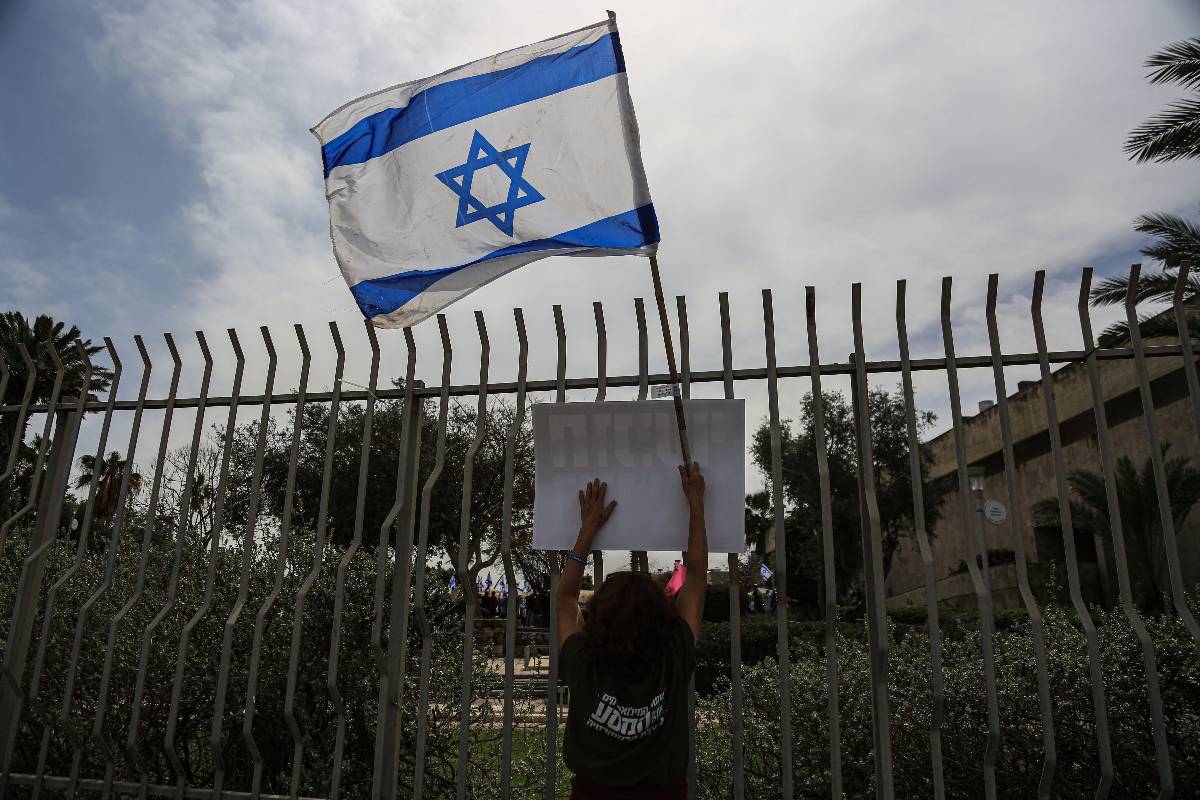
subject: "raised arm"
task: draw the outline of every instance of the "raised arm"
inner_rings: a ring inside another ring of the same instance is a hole
[[[688,503],[689,515],[688,545],[684,560],[686,572],[684,582],[677,595],[675,602],[678,613],[691,627],[694,635],[698,638],[702,621],[708,568],[708,548],[704,514],[704,502],[705,482],[698,463],[692,462],[690,471],[682,464],[679,468],[683,491]]]
[[[558,648],[572,635],[579,631],[583,622],[578,603],[584,567],[594,538],[612,514],[618,504],[615,500],[605,505],[604,500],[608,485],[596,479],[588,483],[586,489],[579,491],[581,522],[577,540],[565,561],[558,585],[556,596],[558,628]]]

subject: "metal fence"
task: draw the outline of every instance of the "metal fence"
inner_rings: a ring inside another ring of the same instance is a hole
[[[442,368],[438,386],[416,381],[416,340],[406,330],[407,370],[399,389],[379,386],[380,343],[367,327],[372,356],[368,387],[344,391],[345,351],[336,325],[329,330],[337,355],[330,392],[308,392],[311,358],[304,328],[294,328],[303,357],[296,391],[276,392],[278,361],[271,332],[260,331],[268,363],[262,395],[244,394],[244,343],[230,330],[235,370],[229,396],[209,395],[214,360],[204,335],[197,334],[205,365],[198,395],[178,396],[182,359],[169,335],[171,382],[166,397],[147,397],[153,364],[140,337],[141,378],[136,400],[117,399],[127,369],[111,339],[104,341],[113,369],[106,400],[88,396],[95,369],[80,344],[75,354],[86,366],[77,396],[64,396],[64,354],[49,352],[54,374],[48,398],[33,403],[37,355],[21,349],[23,364],[3,364],[0,391],[24,381],[23,402],[0,410],[13,435],[0,481],[14,477],[28,461],[21,504],[0,527],[0,551],[13,565],[14,584],[0,587],[11,601],[0,689],[0,796],[91,793],[190,798],[497,795],[562,796],[561,709],[554,646],[544,684],[519,679],[517,603],[507,604],[501,676],[480,659],[474,603],[463,603],[460,617],[432,607],[431,498],[442,478],[451,397],[476,398],[479,424],[463,465],[457,575],[467,588],[473,471],[490,397],[509,396],[516,407],[504,450],[500,559],[509,587],[518,585],[513,556],[514,451],[531,392],[546,392],[562,403],[570,391],[636,387],[640,399],[668,376],[648,373],[648,334],[638,302],[639,373],[608,376],[604,309],[595,303],[596,369],[594,377],[567,377],[567,339],[561,308],[554,307],[557,375],[529,380],[527,331],[520,308],[514,318],[519,347],[516,382],[489,383],[490,336],[482,313],[475,313],[482,356],[476,385],[451,385],[452,346],[445,318],[439,316]],[[1135,367],[1147,443],[1160,442],[1147,363],[1160,357],[1182,361],[1194,423],[1200,433],[1200,392],[1183,298],[1188,269],[1181,269],[1174,311],[1179,343],[1147,347],[1137,332],[1137,268],[1133,269],[1126,309],[1134,334],[1126,347],[1097,348],[1087,305],[1092,273],[1085,270],[1078,307],[1084,350],[1048,351],[1043,325],[1043,274],[1037,274],[1032,309],[1036,353],[1004,353],[998,336],[996,276],[990,282],[986,308],[990,353],[957,356],[951,321],[951,280],[941,284],[942,357],[910,358],[904,281],[898,281],[895,314],[899,360],[873,361],[865,357],[861,287],[854,285],[851,313],[854,353],[846,362],[821,362],[814,289],[805,291],[808,364],[777,365],[772,293],[761,295],[766,367],[734,368],[728,298],[720,294],[721,368],[691,370],[686,300],[677,298],[683,394],[699,383],[717,383],[731,399],[744,381],[766,381],[776,542],[779,796],[794,797],[792,756],[798,744],[828,753],[827,792],[845,795],[839,681],[839,601],[821,382],[838,375],[852,383],[860,463],[873,463],[871,425],[864,401],[871,379],[900,376],[912,471],[914,535],[925,566],[930,699],[927,765],[932,796],[947,797],[942,739],[946,694],[932,541],[926,528],[913,373],[944,374],[947,382],[963,519],[972,519],[959,380],[962,370],[991,368],[1011,509],[1021,509],[1004,369],[1021,365],[1040,369],[1061,516],[1069,597],[1086,640],[1095,731],[1095,796],[1107,796],[1113,781],[1113,759],[1098,630],[1082,597],[1051,365],[1085,363],[1111,519],[1119,602],[1140,643],[1159,790],[1170,797],[1174,772],[1154,643],[1133,600],[1099,365],[1115,359]],[[781,437],[780,381],[797,379],[812,392],[819,492],[827,738],[792,723],[787,552]],[[872,794],[894,797],[896,721],[889,698],[889,647],[875,469],[860,470],[865,619],[869,649]],[[170,525],[159,515],[173,414],[195,409],[185,474],[193,475],[206,426],[224,421],[210,535],[202,550],[191,535],[198,482],[185,481]],[[1002,734],[995,669],[992,601],[968,525],[960,541],[977,601],[987,726],[976,786],[948,796],[995,796]],[[732,744],[726,785],[699,787],[693,763],[691,789],[742,799],[747,793],[739,560],[730,555],[729,720],[699,719],[699,726],[727,726]],[[1021,535],[1012,538],[1021,599],[1030,620],[1042,742],[1039,795],[1050,797],[1059,765],[1042,609],[1030,587]],[[397,404],[403,419],[392,502],[373,553],[364,538],[374,417],[381,403]],[[333,462],[341,408],[363,403],[354,530],[347,543],[332,546],[326,526],[331,479],[348,465]],[[293,498],[308,406],[329,408],[315,531],[293,531]],[[1162,452],[1149,446],[1173,606],[1196,644],[1200,633],[1187,603]],[[283,513],[275,517],[260,508],[269,423],[282,408],[294,411]],[[86,498],[72,514],[64,510],[83,417],[102,420]],[[129,510],[140,479],[133,458],[150,411],[163,412],[146,514]],[[259,412],[249,478],[229,475],[237,413],[248,408]],[[110,432],[123,417],[130,433],[118,480],[103,481]],[[317,631],[311,606],[333,569],[333,585]],[[246,502],[235,527],[226,520],[227,500],[242,491]],[[370,646],[344,654],[342,633],[353,627]],[[421,470],[421,439],[433,435],[434,463]],[[211,633],[212,651],[196,647],[197,630]],[[452,760],[432,767],[434,741]],[[446,647],[457,648],[458,669],[447,668]],[[96,513],[115,490],[112,516]],[[423,430],[428,402],[437,430]],[[596,583],[604,574],[603,554],[596,553]],[[27,427],[41,437],[23,445]],[[547,583],[557,586],[556,558]],[[558,635],[551,612],[548,641]],[[80,587],[84,574],[100,582]]]

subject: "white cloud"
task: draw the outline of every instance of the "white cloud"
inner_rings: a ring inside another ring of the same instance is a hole
[[[1006,350],[1033,347],[1027,302],[1035,268],[1049,269],[1047,329],[1054,349],[1079,346],[1073,309],[1080,265],[1136,246],[1129,223],[1139,212],[1194,209],[1197,165],[1137,166],[1121,155],[1124,134],[1176,92],[1147,86],[1140,63],[1151,51],[1184,34],[1191,12],[1175,3],[1095,4],[796,3],[706,4],[665,2],[618,9],[650,183],[664,232],[662,260],[668,294],[689,294],[695,369],[719,368],[716,292],[731,291],[738,367],[763,364],[760,287],[774,288],[780,363],[806,362],[802,287],[816,284],[825,359],[842,360],[850,348],[849,283],[863,281],[867,348],[877,358],[895,353],[894,281],[907,276],[914,355],[939,354],[938,295],[941,275],[954,274],[959,352],[985,353],[982,307],[987,272],[1002,274],[1000,309]],[[349,98],[594,21],[596,7],[574,2],[525,3],[497,12],[472,5],[368,3],[265,2],[230,5],[161,0],[130,10],[125,3],[101,6],[106,34],[96,57],[128,78],[195,162],[206,191],[182,212],[200,288],[180,300],[181,328],[272,325],[279,340],[291,337],[284,324],[303,321],[316,339],[329,317],[357,327],[357,314],[331,258],[317,144],[306,128]],[[637,369],[631,297],[651,295],[645,264],[631,259],[557,260],[539,262],[473,295],[450,312],[458,382],[473,381],[477,370],[472,309],[485,309],[492,331],[494,377],[516,372],[511,307],[524,305],[533,347],[531,377],[551,377],[555,358],[550,303],[563,303],[570,333],[571,375],[589,374],[595,364],[590,302],[600,298],[609,312],[609,374]],[[418,328],[425,374],[433,380],[439,360],[435,326]],[[398,373],[399,334],[386,334],[385,375]],[[663,365],[650,306],[652,369]],[[366,377],[365,359],[357,352],[349,376]],[[964,385],[986,395],[987,375]],[[754,422],[766,411],[760,397],[749,408]]]

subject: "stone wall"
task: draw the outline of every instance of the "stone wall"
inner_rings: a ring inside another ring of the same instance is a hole
[[[979,520],[974,496],[965,503],[959,494],[952,431],[948,431],[926,445],[936,457],[932,477],[949,487],[941,520],[931,533],[936,577],[949,579],[944,588],[954,596],[964,593],[959,585],[964,579],[971,595],[969,575],[949,576],[966,557],[964,536],[969,529],[979,551],[980,529],[985,531],[988,548],[1014,550],[1013,531],[1018,529],[1029,563],[1063,563],[1063,539],[1057,529],[1034,529],[1031,509],[1040,499],[1056,497],[1055,473],[1040,382],[1018,391],[1007,399],[1015,443],[1017,504],[1013,509],[1003,466],[997,408],[990,409],[963,421],[969,466],[983,468],[982,502],[997,500],[1007,508],[1009,518],[1001,525]],[[1072,364],[1056,372],[1053,379],[1066,470],[1084,469],[1100,473],[1102,469],[1086,372],[1082,364]],[[1187,454],[1200,466],[1200,448],[1183,371],[1178,357],[1149,359],[1158,433],[1173,454]],[[1139,470],[1150,454],[1132,361],[1100,361],[1111,440],[1118,456],[1128,455]],[[915,541],[907,541],[896,555],[885,585],[890,598],[918,597],[924,602],[924,565]],[[1110,544],[1078,531],[1075,541],[1081,565],[1091,564],[1098,592],[1103,587],[1115,597],[1116,581]],[[1200,512],[1196,510],[1177,534],[1185,582],[1190,588],[1200,582]],[[997,598],[997,606],[1019,605],[1019,598],[1007,594]],[[964,529],[964,506],[973,526]]]

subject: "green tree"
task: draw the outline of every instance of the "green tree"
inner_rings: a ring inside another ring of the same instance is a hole
[[[1124,151],[1137,163],[1173,161],[1200,157],[1200,82],[1200,36],[1167,45],[1148,59],[1143,65],[1150,70],[1148,79],[1151,84],[1175,83],[1194,92],[1190,97],[1175,101],[1130,133]],[[1135,231],[1155,237],[1155,241],[1141,252],[1162,264],[1163,272],[1144,276],[1139,281],[1138,301],[1168,302],[1173,298],[1180,264],[1200,262],[1200,227],[1178,215],[1166,213],[1140,215],[1134,222]],[[1099,306],[1125,303],[1129,277],[1117,276],[1098,283],[1092,291],[1091,304]],[[1140,331],[1144,337],[1177,335],[1174,319],[1160,314],[1150,314],[1139,319]],[[1120,322],[1108,328],[1100,338],[1102,346],[1114,346],[1128,339],[1128,324]],[[1200,283],[1194,274],[1186,281],[1185,298],[1190,304],[1200,298]],[[1191,337],[1200,339],[1200,324],[1192,320]]]
[[[1133,131],[1128,137],[1125,148],[1126,153],[1140,163],[1151,161],[1166,162],[1200,156],[1200,93],[1195,93],[1200,87],[1200,36],[1170,44],[1148,58],[1144,66],[1151,70],[1147,78],[1152,85],[1175,83],[1194,92],[1192,96],[1174,101]]]
[[[474,461],[468,562],[470,586],[477,574],[499,562],[504,485],[504,460],[507,438],[516,414],[515,405],[500,398],[489,405],[484,436]],[[430,498],[429,547],[457,564],[466,453],[477,435],[475,402],[451,402],[447,422],[444,468]],[[362,533],[363,545],[371,548],[377,544],[381,527],[395,501],[399,455],[403,433],[403,410],[400,402],[382,401],[374,409]],[[343,548],[352,540],[355,528],[359,471],[365,421],[364,404],[342,404],[335,443],[327,519],[330,542]],[[545,555],[531,548],[534,468],[531,416],[527,410],[516,437],[513,474],[512,539],[515,568],[536,584],[549,572]],[[319,511],[330,408],[328,404],[306,404],[298,455],[292,526],[315,529]],[[287,483],[295,411],[283,423],[270,422],[264,459],[260,520],[266,522],[282,517]],[[226,523],[238,531],[246,518],[258,430],[257,421],[238,428],[234,437]],[[417,478],[417,517],[419,521],[422,489],[434,463],[437,425],[437,403],[424,402],[420,465]]]
[[[745,534],[746,546],[757,554],[765,556],[770,529],[774,522],[772,505],[769,491],[763,490],[758,492],[746,495],[745,502]]]
[[[1156,613],[1164,610],[1164,597],[1169,590],[1166,553],[1151,460],[1147,458],[1139,470],[1128,456],[1121,456],[1116,463],[1116,491],[1135,601],[1146,611]],[[1067,476],[1071,492],[1070,508],[1074,528],[1111,540],[1112,533],[1105,484],[1101,474],[1086,470],[1074,470]],[[1188,456],[1165,457],[1164,464],[1174,527],[1179,531],[1191,510],[1200,498],[1200,471],[1193,466]],[[1046,498],[1034,505],[1034,517],[1036,525],[1061,526],[1057,498]],[[1168,446],[1164,444],[1162,453],[1167,454]]]
[[[821,510],[812,394],[803,397],[798,420],[781,420],[783,490],[786,514],[788,596],[815,605],[823,576]],[[839,592],[854,594],[862,584],[862,554],[860,534],[857,438],[853,408],[840,392],[823,393],[825,439],[830,477],[832,519],[835,542],[835,569]],[[913,535],[912,492],[907,423],[902,395],[872,388],[868,394],[885,576],[902,541]],[[769,425],[765,420],[754,433],[750,454],[762,474],[769,480],[771,473],[771,441]],[[931,532],[939,518],[945,491],[936,484],[924,482],[926,526]],[[918,435],[927,432],[937,418],[931,411],[917,411]],[[760,518],[765,514],[759,497],[752,506],[748,501],[747,514]],[[922,475],[930,468],[931,456],[922,451]]]
[[[77,397],[82,390],[86,366],[75,343],[80,341],[89,358],[101,351],[101,347],[92,344],[90,339],[82,340],[79,328],[41,314],[31,321],[18,311],[0,312],[0,357],[9,376],[0,401],[5,405],[21,405],[31,375],[19,346],[24,346],[34,366],[34,374],[30,394],[30,404],[46,403],[52,395],[57,370],[47,349],[53,347],[64,367],[60,398]],[[0,473],[18,457],[27,457],[31,451],[14,450],[14,444],[24,441],[28,426],[28,416],[18,424],[18,413],[0,414]],[[16,471],[0,484],[0,517],[6,518],[27,496],[29,475],[33,463],[30,459],[27,469]],[[111,381],[111,371],[94,363],[88,392],[91,397],[107,389]],[[25,480],[17,479],[23,471]]]
[[[105,524],[112,521],[118,508],[120,484],[126,462],[118,451],[113,451],[101,462],[98,477],[95,454],[84,454],[77,460],[81,471],[76,479],[75,487],[79,489],[92,486],[93,480],[97,481],[96,494],[94,505],[92,535],[101,546],[104,542],[104,533],[102,529]],[[133,499],[140,493],[143,481],[142,475],[135,470],[131,472],[127,499]]]

